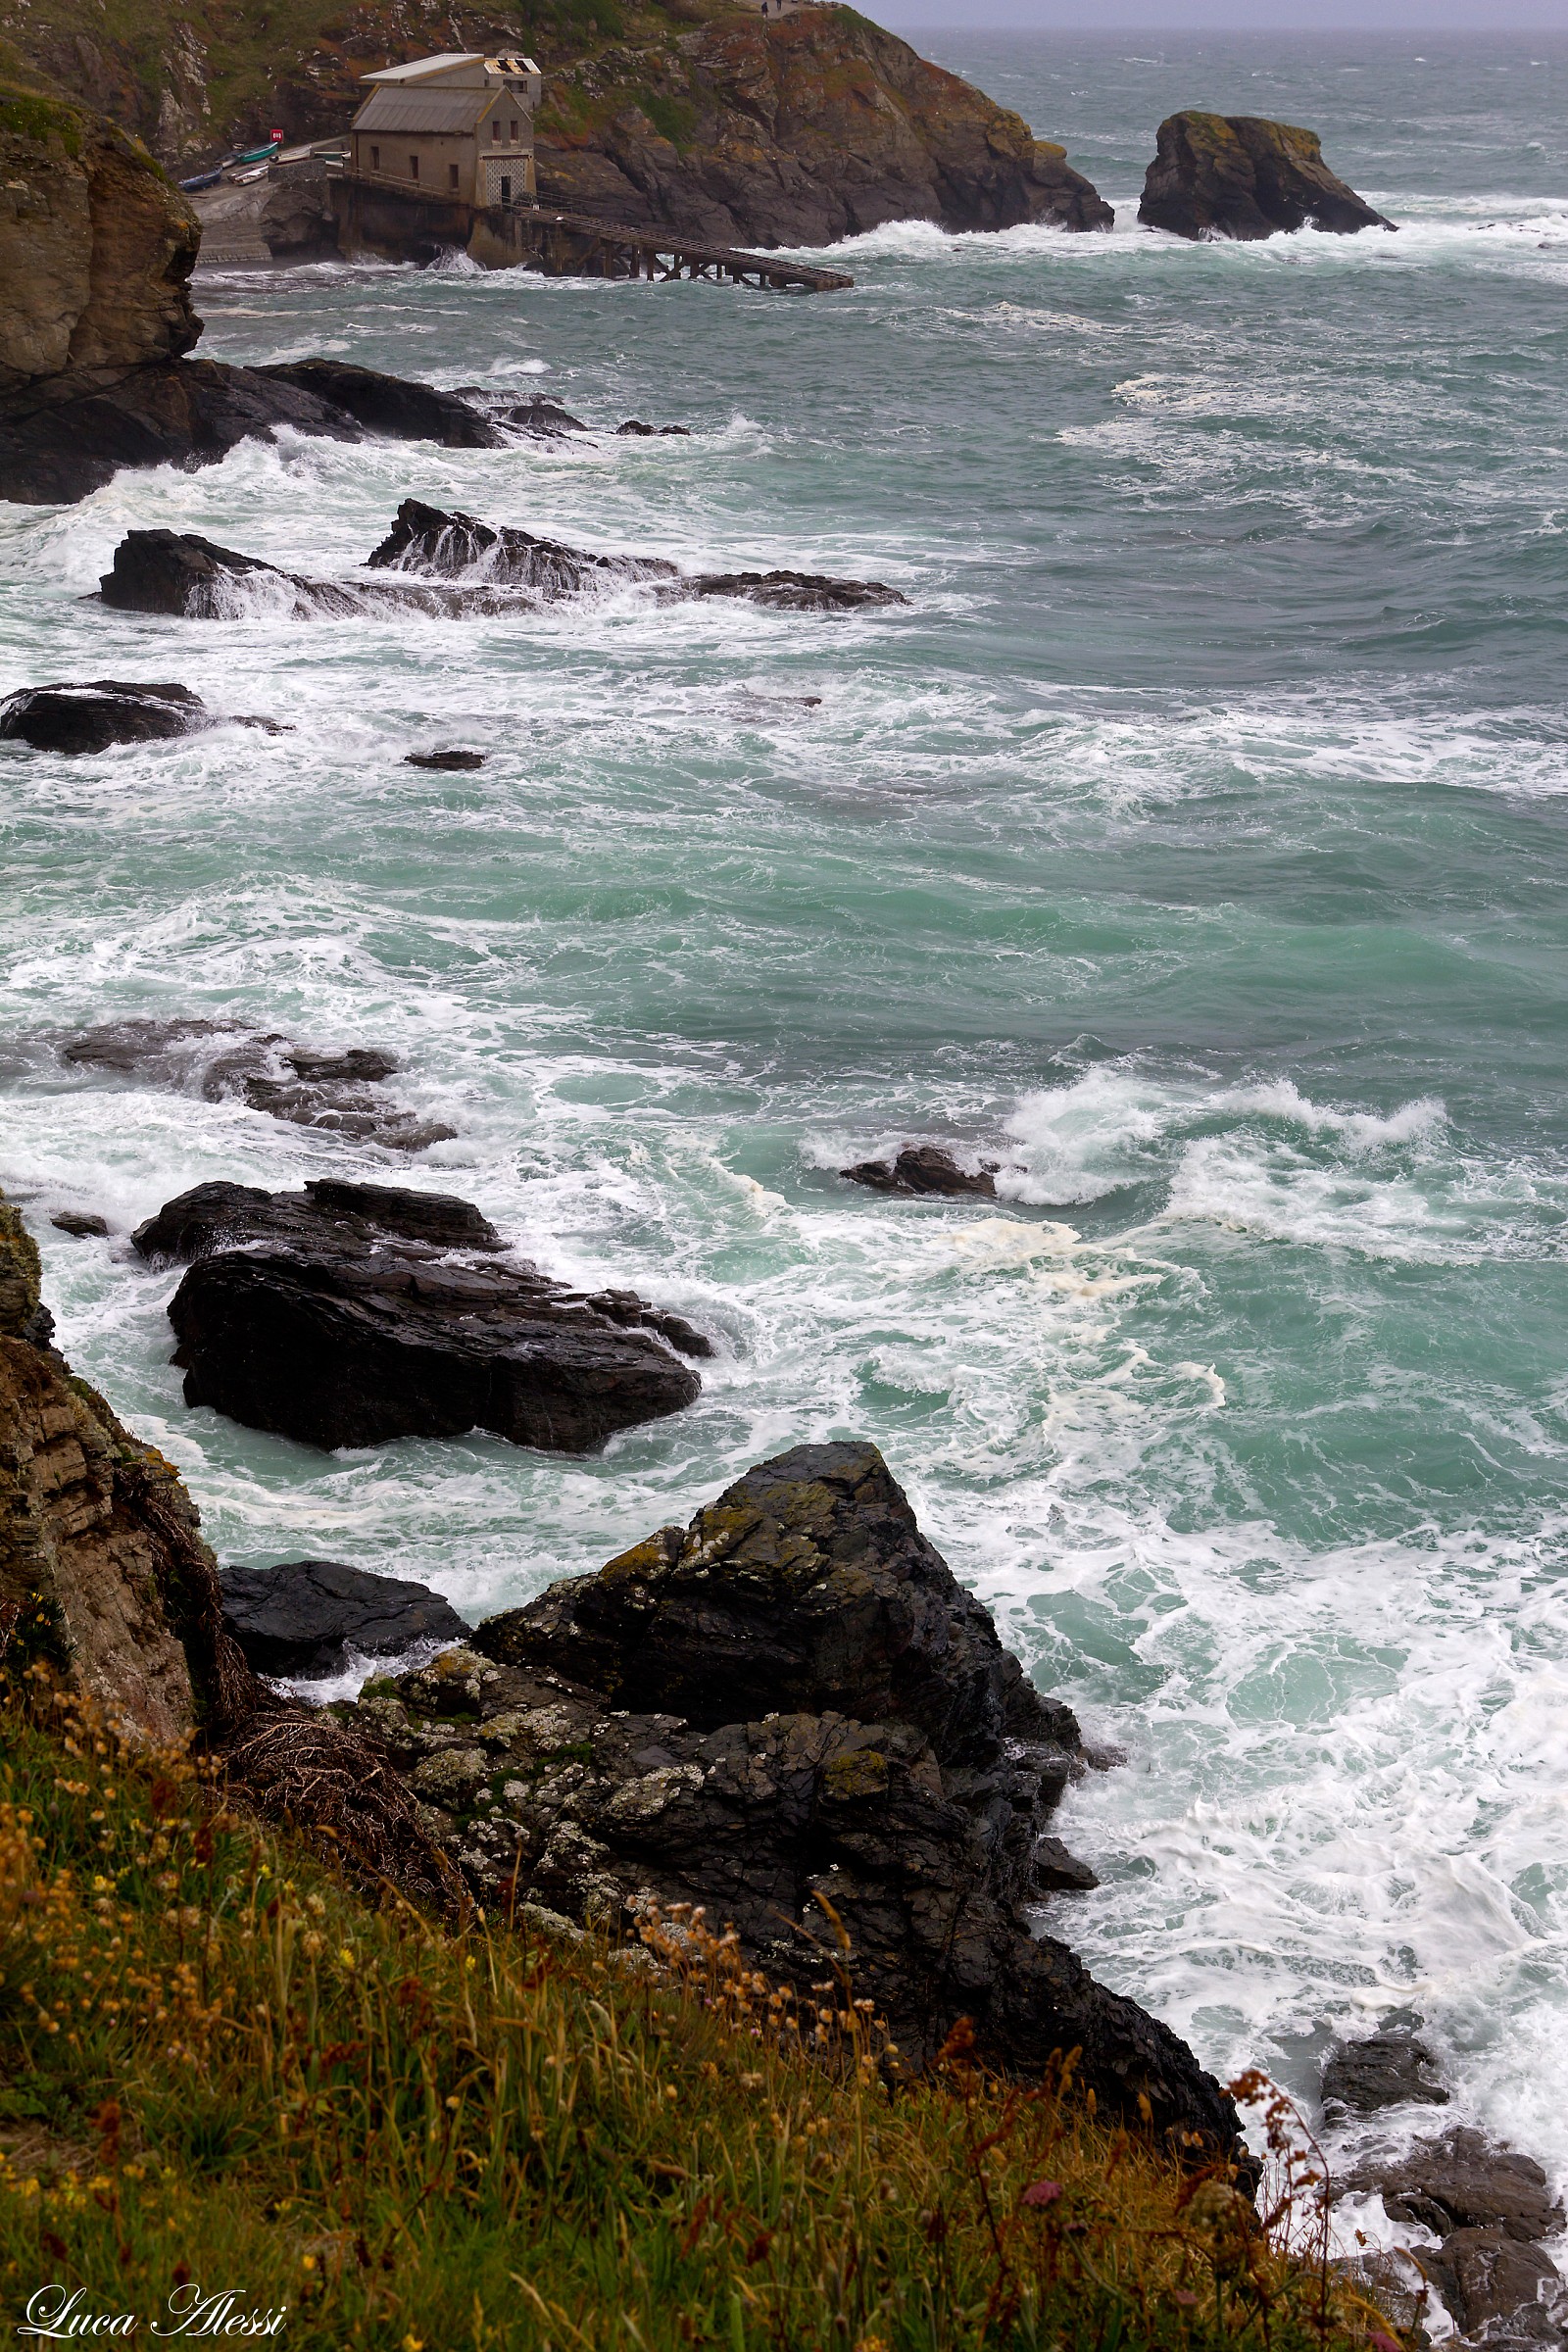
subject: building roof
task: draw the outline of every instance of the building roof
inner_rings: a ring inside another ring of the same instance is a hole
[[[355,118],[353,127],[357,133],[369,131],[460,135],[470,133],[491,103],[491,93],[484,89],[448,91],[393,88],[374,90]]]
[[[442,76],[456,69],[484,64],[484,53],[439,53],[399,67],[383,69],[361,76],[362,80],[370,83],[410,83]]]

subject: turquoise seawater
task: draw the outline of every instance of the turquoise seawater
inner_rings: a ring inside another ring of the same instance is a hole
[[[1562,1015],[1568,908],[1568,49],[1559,44],[1043,43],[954,33],[927,46],[1066,144],[1120,212],[1111,236],[887,227],[839,250],[858,284],[832,299],[339,266],[202,280],[208,351],[241,361],[329,352],[435,380],[548,391],[593,423],[682,421],[690,440],[587,439],[488,454],[286,441],[202,473],[128,475],[73,511],[0,510],[0,689],[52,677],[179,677],[220,707],[291,722],[76,760],[0,756],[0,1181],[29,1207],[71,1358],[185,1469],[220,1556],[253,1563],[322,1553],[428,1580],[476,1617],[689,1512],[752,1460],[803,1439],[861,1433],[880,1443],[933,1537],[1042,1680],[1125,1758],[1070,1794],[1062,1826],[1104,1882],[1051,1922],[1223,2071],[1255,2060],[1308,2090],[1327,2034],[1419,2011],[1468,2115],[1568,2170],[1568,1126]],[[174,1283],[128,1255],[129,1225],[203,1177],[275,1184],[403,1164],[225,1103],[64,1070],[48,1041],[91,1020],[196,1013],[403,1054],[402,1098],[460,1128],[406,1179],[470,1196],[551,1269],[638,1285],[718,1336],[699,1405],[577,1463],[480,1439],[327,1458],[182,1406],[164,1311]],[[838,621],[617,594],[506,621],[174,623],[108,613],[88,594],[127,526],[169,523],[310,570],[355,565],[408,493],[587,545],[868,574],[904,588],[910,610]],[[1136,195],[1159,117],[1190,102],[1303,120],[1399,233],[1193,247],[1135,227]],[[913,1137],[1004,1160],[999,1202],[888,1201],[843,1184],[840,1165]],[[483,772],[443,777],[403,765],[407,750],[454,741],[487,752]],[[113,1242],[71,1243],[46,1221],[60,1205],[104,1209]]]

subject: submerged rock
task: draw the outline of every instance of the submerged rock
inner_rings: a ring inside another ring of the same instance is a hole
[[[110,1232],[109,1224],[101,1214],[67,1210],[52,1213],[50,1223],[54,1228],[74,1238],[107,1238]]]
[[[410,1652],[419,1642],[465,1642],[468,1629],[448,1601],[420,1582],[393,1578],[333,1561],[304,1560],[261,1569],[221,1568],[220,1574],[224,1622],[253,1670],[269,1676],[320,1678],[343,1669],[350,1649],[365,1657],[393,1657]]]
[[[1172,116],[1158,126],[1156,159],[1150,165],[1139,210],[1140,222],[1195,240],[1215,236],[1253,241],[1308,225],[1339,234],[1370,227],[1396,227],[1326,168],[1316,132],[1261,118],[1228,117],[1193,110]]]
[[[965,1170],[947,1151],[933,1145],[904,1147],[892,1161],[870,1160],[840,1171],[847,1180],[881,1192],[916,1196],[957,1196],[996,1197],[995,1175],[998,1163],[985,1163],[977,1170]]]
[[[908,598],[885,583],[839,578],[785,569],[696,575],[684,580],[678,593],[703,598],[743,598],[779,611],[838,612],[908,605]]]
[[[1325,2107],[1339,2107],[1363,2115],[1404,2103],[1447,2104],[1450,2094],[1435,2075],[1435,2061],[1429,2049],[1407,2029],[1391,2028],[1359,2040],[1339,2045],[1329,2054],[1322,2077],[1322,2095]]]
[[[621,437],[692,437],[690,429],[677,425],[658,427],[636,418],[623,420],[616,428],[617,435]]]
[[[411,1153],[457,1134],[448,1123],[426,1119],[372,1091],[400,1068],[396,1057],[378,1049],[357,1048],[329,1053],[298,1045],[278,1035],[247,1032],[233,1024],[197,1017],[163,1021],[135,1017],[91,1028],[63,1044],[60,1056],[68,1066],[110,1070],[195,1093],[212,1102],[239,1097],[251,1107],[280,1120]]]
[[[478,770],[485,765],[485,755],[475,751],[458,748],[448,748],[425,753],[412,753],[405,755],[405,763],[423,769],[448,772],[462,772]]]
[[[1034,1933],[1041,1830],[1082,1749],[1072,1711],[1039,1693],[930,1544],[874,1446],[802,1446],[748,1473],[683,1529],[667,1527],[616,1559],[479,1627],[465,1646],[367,1695],[345,1718],[382,1740],[425,1805],[420,1817],[488,1904],[522,1899],[628,1933],[650,1905],[702,1904],[713,1929],[734,1925],[748,1958],[804,1994],[836,1961],[835,1918],[851,1939],[853,1987],[886,2016],[908,2065],[929,2063],[959,2017],[970,2018],[982,2061],[1031,2077],[1072,2047],[1100,2100],[1136,2123],[1145,2097],[1155,2128],[1226,2151],[1236,2144],[1235,2109],[1175,2035],[1132,2003],[1098,1986],[1064,1944]]]
[[[484,587],[447,588],[412,582],[337,582],[300,575],[196,535],[155,529],[130,531],[117,548],[111,570],[100,578],[101,600],[113,609],[180,617],[211,619],[238,617],[258,610],[285,618],[357,617],[413,612],[442,617],[518,610],[521,599]]]
[[[327,1448],[373,1445],[404,1437],[455,1437],[477,1427],[542,1449],[584,1453],[620,1429],[676,1412],[700,1394],[700,1381],[682,1357],[711,1353],[710,1342],[682,1319],[622,1291],[577,1293],[526,1266],[473,1262],[500,1241],[472,1205],[445,1197],[335,1182],[314,1182],[298,1195],[271,1195],[239,1185],[204,1185],[167,1204],[132,1237],[143,1255],[193,1260],[169,1308],[189,1405],[209,1404],[242,1422]]]

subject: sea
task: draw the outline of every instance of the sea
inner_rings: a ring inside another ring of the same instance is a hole
[[[0,747],[0,1179],[37,1232],[63,1349],[185,1474],[220,1559],[257,1565],[321,1555],[427,1582],[475,1621],[688,1515],[753,1462],[806,1440],[874,1439],[951,1565],[1108,1760],[1068,1792],[1058,1826],[1102,1883],[1045,1912],[1104,1981],[1156,2010],[1218,2074],[1264,2067],[1314,2116],[1320,2060],[1334,2038],[1418,2018],[1454,2099],[1383,2132],[1478,2123],[1568,2177],[1568,38],[1016,37],[954,29],[923,45],[1057,140],[1117,208],[1112,234],[887,225],[833,250],[854,290],[814,297],[368,265],[201,275],[204,353],[241,363],[329,354],[440,383],[549,395],[595,429],[499,452],[281,438],[200,472],[131,472],[74,509],[0,508],[0,689],[74,677],[178,678],[221,710],[286,721],[70,760]],[[285,1188],[329,1173],[460,1193],[561,1277],[635,1287],[714,1335],[700,1402],[578,1460],[483,1436],[326,1455],[184,1405],[165,1311],[177,1279],[129,1251],[135,1222],[205,1178]],[[523,616],[180,621],[113,613],[92,593],[126,529],[169,525],[319,575],[351,574],[408,495],[591,548],[661,555],[691,570],[782,565],[891,582],[909,606],[835,618],[615,589]],[[60,1061],[74,1030],[122,1018],[226,1020],[320,1046],[384,1046],[405,1063],[389,1094],[459,1132],[412,1160],[187,1091]],[[1135,222],[1157,121],[1190,104],[1303,122],[1398,231],[1189,245]],[[914,1140],[1000,1164],[997,1200],[879,1197],[837,1171]],[[486,755],[479,772],[422,772],[405,754],[456,744]],[[59,1208],[103,1212],[108,1242],[56,1232]],[[632,416],[691,437],[617,437]]]

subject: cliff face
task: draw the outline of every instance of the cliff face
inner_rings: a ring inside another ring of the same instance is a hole
[[[540,199],[604,218],[670,226],[695,237],[754,245],[827,242],[901,219],[929,219],[952,230],[992,229],[1043,219],[1076,230],[1111,226],[1112,213],[1055,145],[1036,140],[1024,122],[848,8],[819,8],[775,23],[734,11],[658,50],[613,49],[553,74],[538,126]]]
[[[221,1625],[216,1563],[199,1531],[195,1510],[171,1464],[132,1438],[98,1395],[74,1376],[49,1343],[50,1321],[39,1300],[38,1254],[17,1211],[0,1199],[0,1656],[10,1672],[40,1656],[118,1717],[155,1740],[177,1740],[203,1719],[215,1730],[250,1702],[251,1676]]]
[[[344,130],[361,99],[361,74],[439,49],[528,47],[546,69],[546,106],[539,121],[541,196],[563,207],[709,239],[759,244],[827,241],[900,218],[925,218],[956,231],[1047,220],[1074,229],[1110,226],[1110,211],[1054,144],[1038,141],[1022,121],[848,7],[815,7],[778,23],[731,0],[546,0],[517,11],[496,0],[460,16],[431,0],[365,0],[345,10],[324,0],[300,0],[285,12],[247,0],[192,18],[181,0],[0,0],[0,68],[8,42],[32,74],[141,134],[166,164],[183,170],[280,127],[293,140]]]
[[[188,351],[200,334],[188,284],[199,242],[199,227],[188,205],[138,142],[112,123],[11,85],[0,83],[0,397],[12,398],[68,371],[80,387]]]

